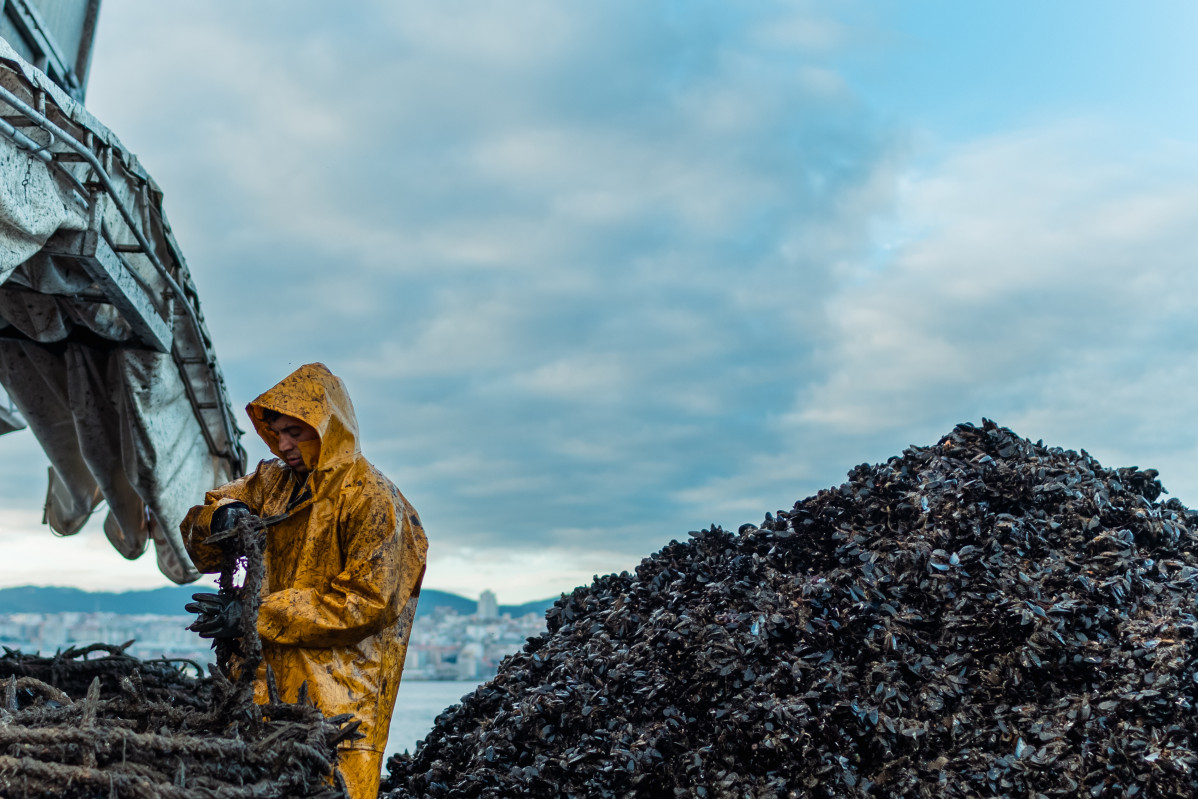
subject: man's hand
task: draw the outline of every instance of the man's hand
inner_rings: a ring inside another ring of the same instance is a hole
[[[233,502],[219,507],[213,513],[210,524],[210,533],[207,539],[208,543],[219,547],[226,552],[236,547],[237,539],[237,526],[240,521],[253,516],[248,506],[241,502]]]
[[[192,598],[196,601],[185,606],[186,611],[198,614],[198,618],[187,629],[197,632],[202,638],[224,639],[239,637],[240,631],[241,603],[238,599],[213,593],[195,593]]]
[[[232,529],[243,518],[252,515],[248,506],[241,502],[234,502],[219,507],[213,513],[210,526],[211,533],[221,533]]]

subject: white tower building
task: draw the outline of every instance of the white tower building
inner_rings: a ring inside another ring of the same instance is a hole
[[[477,617],[480,619],[494,619],[498,618],[498,607],[496,595],[491,590],[484,590],[480,595],[477,606]]]

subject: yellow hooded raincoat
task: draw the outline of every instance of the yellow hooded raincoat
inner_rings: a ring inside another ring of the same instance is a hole
[[[258,627],[264,649],[264,665],[258,676],[257,701],[266,702],[265,663],[273,668],[283,700],[294,702],[301,684],[306,680],[312,700],[327,715],[354,713],[366,738],[350,743],[342,754],[341,770],[354,797],[374,797],[426,558],[427,541],[417,514],[395,486],[363,457],[358,446],[356,416],[343,383],[322,364],[306,364],[246,407],[257,431],[277,457],[277,436],[262,418],[265,409],[301,419],[317,431],[320,440],[300,447],[309,471],[306,482],[280,459],[262,461],[253,473],[207,493],[205,504],[192,509],[181,526],[185,542],[196,566],[206,573],[220,570],[220,551],[205,543],[215,509],[238,500],[264,518],[286,513],[288,518],[267,529],[266,570]]]

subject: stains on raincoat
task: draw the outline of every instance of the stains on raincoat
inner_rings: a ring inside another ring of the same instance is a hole
[[[348,782],[356,782],[353,763],[381,763],[426,559],[427,541],[417,514],[396,487],[363,457],[358,446],[356,416],[343,383],[322,364],[304,365],[246,407],[258,433],[278,457],[277,436],[262,418],[268,409],[304,420],[318,432],[320,445],[300,448],[310,471],[305,480],[279,459],[261,462],[253,473],[207,493],[204,505],[192,508],[180,528],[196,567],[205,572],[219,571],[220,551],[206,542],[215,508],[239,500],[263,518],[287,513],[287,518],[267,529],[266,579],[258,624],[264,651],[264,666],[258,682],[258,701],[266,701],[264,670],[267,663],[275,672],[283,699],[294,702],[301,684],[307,681],[312,699],[327,716],[349,712],[361,719],[365,738],[350,745],[352,749],[371,750],[380,756],[347,758],[342,769]],[[360,785],[351,787],[351,795],[374,795]]]

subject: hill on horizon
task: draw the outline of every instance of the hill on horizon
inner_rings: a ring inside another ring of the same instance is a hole
[[[123,614],[188,615],[183,606],[191,601],[192,593],[214,590],[204,586],[189,585],[120,592],[94,592],[72,587],[50,586],[21,586],[0,589],[0,614],[17,613],[106,612]],[[449,607],[461,616],[475,613],[477,601],[451,593],[427,588],[422,590],[417,612],[417,618],[431,615],[437,607]],[[516,605],[499,605],[500,614],[509,613],[514,619],[532,612],[543,616],[557,599],[553,598]]]

